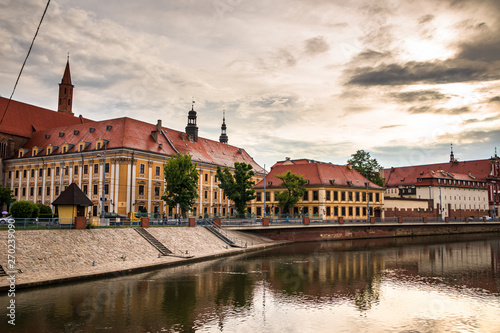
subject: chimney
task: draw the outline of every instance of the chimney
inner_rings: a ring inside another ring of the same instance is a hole
[[[162,128],[162,123],[161,119],[158,119],[157,123],[156,127],[157,125],[157,132],[161,132]]]

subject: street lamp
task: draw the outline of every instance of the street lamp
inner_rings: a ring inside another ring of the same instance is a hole
[[[101,207],[101,218],[104,218],[105,210],[104,208],[105,204],[105,187],[106,167],[106,159],[107,145],[108,141],[107,140],[103,140],[104,146],[104,156],[103,169],[102,188]],[[97,157],[101,157],[101,155],[97,153]]]

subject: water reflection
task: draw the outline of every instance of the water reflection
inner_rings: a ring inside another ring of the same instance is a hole
[[[146,332],[175,331],[189,332],[202,331],[212,332],[277,331],[403,331],[407,330],[430,331],[495,331],[500,325],[500,237],[472,236],[457,236],[316,243],[304,243],[218,260],[140,274],[47,288],[19,291],[16,296],[17,312],[15,331],[4,321],[0,322],[0,331],[39,332]],[[2,294],[0,300],[2,305],[7,304],[8,298]]]

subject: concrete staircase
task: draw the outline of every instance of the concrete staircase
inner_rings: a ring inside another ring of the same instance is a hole
[[[218,226],[217,226],[212,223],[208,223],[210,224],[205,225],[205,228],[211,232],[227,244],[232,247],[244,248],[247,246],[239,245],[229,237],[227,233],[223,229]]]
[[[137,227],[139,228],[134,228],[137,232],[159,251],[163,256],[171,255],[174,253],[170,250],[157,239],[152,235],[145,229],[141,227]]]

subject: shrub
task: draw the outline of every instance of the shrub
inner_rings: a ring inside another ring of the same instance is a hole
[[[11,213],[14,218],[29,218],[33,217],[33,214],[36,214],[35,218],[38,214],[38,207],[33,203],[29,201],[16,201],[11,205],[10,210]]]

